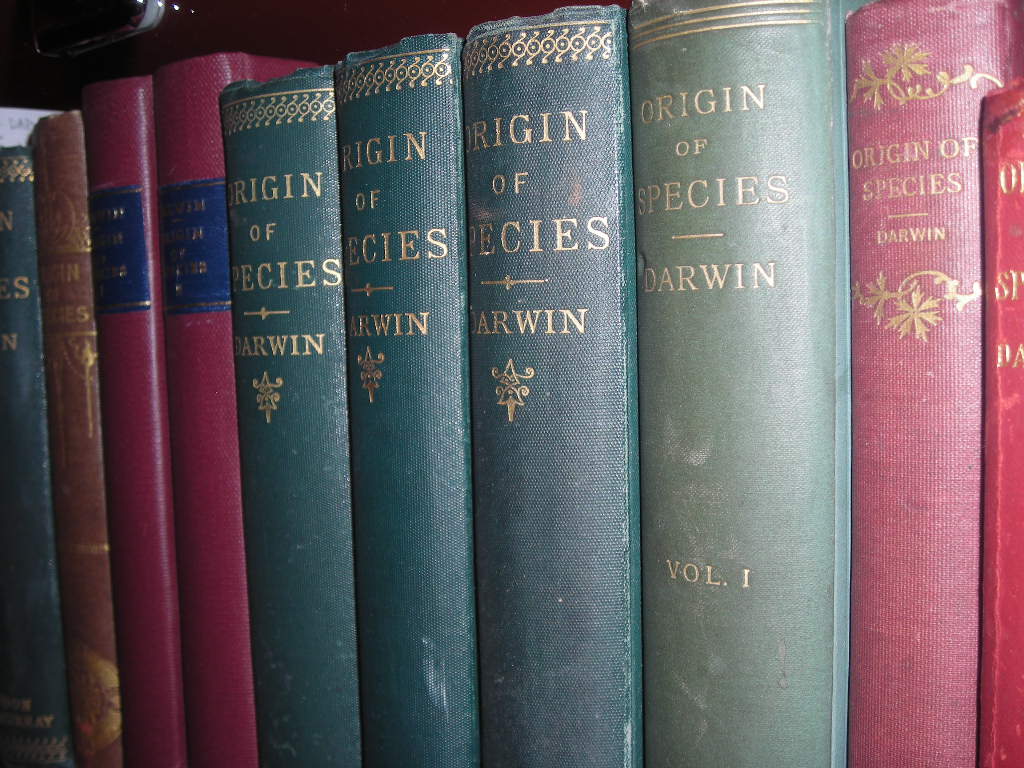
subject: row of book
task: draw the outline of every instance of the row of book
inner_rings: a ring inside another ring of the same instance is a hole
[[[467,36],[422,35],[327,66],[231,53],[178,61],[153,75],[87,85],[81,110],[41,120],[29,148],[0,149],[0,568],[0,766],[449,766],[959,768],[1024,765],[1019,548],[1018,368],[1024,367],[1018,255],[1024,231],[1024,82],[1024,8],[1015,0],[757,1],[656,0],[622,8],[585,6],[484,24]]]

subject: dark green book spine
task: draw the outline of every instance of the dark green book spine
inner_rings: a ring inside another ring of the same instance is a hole
[[[0,148],[0,456],[3,466],[0,476],[0,766],[74,766],[63,634],[60,609],[48,442],[43,348],[34,209],[34,174],[30,151],[25,147]]]
[[[454,35],[426,35],[406,39],[391,47],[349,55],[336,72],[347,295],[348,357],[353,478],[352,482],[364,756],[366,766],[472,767],[479,764],[479,738],[469,412],[465,213],[460,68],[461,41]]]
[[[471,379],[481,681],[482,763],[495,768],[616,768],[641,765],[639,552],[635,362],[635,275],[631,157],[624,11],[614,7],[566,7],[543,17],[511,19],[475,27],[467,38],[463,58],[470,277]]]
[[[629,22],[636,187],[643,533],[646,764],[651,768],[844,766],[845,762],[849,513],[847,245],[842,116],[834,95],[843,85],[838,1],[808,0],[737,4],[726,12],[716,0],[655,0],[634,5]]]
[[[326,66],[260,84],[249,81],[230,85],[220,95],[227,178],[235,358],[242,484],[260,756],[265,766],[358,766],[361,761],[353,574],[349,447],[345,360],[343,272],[333,69]]]

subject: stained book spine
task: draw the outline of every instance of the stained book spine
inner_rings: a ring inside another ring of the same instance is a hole
[[[0,384],[0,522],[0,764],[20,767],[51,766],[73,768],[74,761],[58,579],[47,431],[47,413],[33,192],[35,179],[30,151],[25,147],[0,148]]]
[[[1007,88],[984,98],[982,125],[984,257],[985,274],[984,459],[983,619],[980,714],[979,768],[996,768],[1024,763],[1024,736],[1019,729],[1024,693],[1019,682],[1024,678],[1024,609],[1020,563],[1024,552],[1024,488],[1020,470],[1024,456],[1024,370],[1024,241],[1024,81],[1017,80]]]
[[[127,764],[159,768],[180,768],[187,763],[165,366],[162,290],[157,227],[158,218],[152,80],[148,76],[93,83],[83,91],[99,356],[102,426],[115,613],[122,700],[124,758]]]
[[[938,2],[881,0],[858,10],[848,21],[849,162],[851,170],[852,318],[854,410],[850,767],[859,768],[971,768],[976,760],[982,459],[982,274],[979,142],[981,96],[1021,72],[1020,4],[1004,0]]]
[[[359,766],[361,755],[354,598],[343,269],[333,71],[326,68],[306,70],[262,84],[239,82],[221,92],[221,111],[227,178],[237,402],[260,762],[276,766]]]
[[[635,365],[634,225],[629,197],[632,184],[624,12],[618,7],[575,7],[534,18],[516,18],[478,26],[469,33],[463,54],[470,291],[471,384],[481,700],[482,763],[489,766],[614,768],[641,765],[638,506]]]
[[[367,766],[478,766],[479,738],[469,419],[465,208],[462,141],[460,41],[455,35],[424,35],[379,50],[350,54],[337,70],[347,312],[353,503],[364,753]],[[378,75],[391,71],[398,78],[390,87],[378,87]]]
[[[84,136],[81,113],[71,112],[39,121],[32,138],[35,162],[39,265],[48,396],[53,497],[75,747],[80,766],[118,768],[123,764],[120,688],[117,661],[100,416],[99,381]]]
[[[190,764],[195,767],[232,765],[236,768],[254,768],[258,762],[245,565],[230,306],[231,301],[223,146],[218,100],[221,89],[233,81],[251,78],[263,80],[293,72],[299,62],[233,53],[220,53],[177,61],[158,70],[154,79],[161,246],[163,264],[170,436],[173,469],[184,676]]]
[[[644,667],[647,764],[661,768],[721,764],[733,767],[844,765],[847,535],[846,353],[835,315],[847,263],[843,199],[835,199],[841,173],[833,92],[837,79],[834,7],[827,2],[772,3],[738,9],[726,24],[714,2],[668,0],[634,6],[630,20],[639,276],[638,299],[644,574]]]

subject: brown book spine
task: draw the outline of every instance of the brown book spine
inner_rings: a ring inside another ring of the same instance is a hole
[[[116,650],[101,431],[97,348],[94,310],[85,149],[81,114],[75,111],[41,120],[32,136],[36,167],[36,210],[52,468],[53,500],[58,548],[60,585],[67,649],[69,684],[76,756],[83,768],[118,768],[122,765],[120,692]]]

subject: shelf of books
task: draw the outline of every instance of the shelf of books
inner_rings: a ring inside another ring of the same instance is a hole
[[[0,142],[0,766],[15,768],[644,768],[1015,768],[1024,765],[1023,448],[1024,309],[1024,9],[1018,0],[636,0],[632,6],[525,3],[162,3],[6,4]]]

